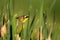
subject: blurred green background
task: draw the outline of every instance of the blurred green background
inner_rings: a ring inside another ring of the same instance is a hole
[[[27,15],[29,15],[29,20],[25,23],[22,25],[26,27],[24,29],[23,32],[24,32],[22,36],[23,36],[24,40],[30,40],[30,36],[32,39],[33,40],[39,40],[39,27],[40,29],[42,25],[44,29],[43,30],[43,37],[44,35],[46,36],[42,38],[44,39],[45,38],[49,35],[48,34],[46,30],[48,30],[49,31],[52,26],[52,40],[59,40],[60,38],[60,0],[0,0],[0,30],[3,24],[3,15],[6,14],[7,14],[7,20],[9,20],[8,24],[6,25],[8,25],[7,28],[8,31],[7,32],[5,40],[11,40],[10,39],[10,25],[12,25],[12,30],[13,40],[16,40],[14,36],[16,33],[16,21],[18,20],[14,19],[18,16]],[[45,19],[44,20],[43,14],[44,12],[47,17],[47,19]],[[45,20],[46,20],[46,24],[47,23],[45,28],[44,23]],[[37,38],[35,37],[37,34],[38,37]],[[33,31],[31,34],[30,31]],[[50,25],[50,26],[49,27],[49,25]],[[35,29],[36,29],[36,30],[35,31]],[[27,32],[27,30],[28,30],[28,31]],[[28,35],[28,36],[27,37],[27,35]],[[31,35],[32,35],[32,36],[31,37]],[[1,39],[1,38],[0,37],[0,39]],[[6,39],[6,38],[7,38],[8,39]],[[22,38],[22,40],[23,40],[23,39]]]

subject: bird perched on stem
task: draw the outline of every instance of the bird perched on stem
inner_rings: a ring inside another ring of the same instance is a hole
[[[3,21],[3,26],[1,28],[1,34],[2,40],[4,40],[4,37],[6,33],[6,16],[4,14]]]
[[[16,36],[17,40],[19,40],[17,39],[21,40],[20,34],[23,29],[23,23],[27,21],[29,18],[29,16],[27,15],[25,16],[19,16],[15,19],[18,19],[16,20],[22,23],[22,27],[19,28],[21,28],[18,34],[16,35],[17,37]],[[18,27],[18,23],[17,21],[17,25]],[[18,30],[18,29],[17,28],[17,30]]]

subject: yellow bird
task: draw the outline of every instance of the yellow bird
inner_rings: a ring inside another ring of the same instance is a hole
[[[29,18],[29,16],[27,15],[25,16],[18,16],[16,19],[22,23],[26,22]],[[20,28],[20,29],[17,35],[16,36],[16,40],[21,40],[21,36],[19,36],[22,30],[23,30],[23,26],[21,27]],[[17,25],[18,27],[18,22]],[[17,30],[18,30],[18,29],[17,28]]]
[[[27,16],[20,16],[15,19],[17,19],[21,22],[23,23],[27,21],[29,18],[28,14]]]
[[[15,19],[17,19],[17,28],[19,28],[18,25],[18,21],[21,22],[22,26],[21,28],[20,26],[20,31],[22,27],[22,30],[24,28],[23,23],[27,21],[29,18],[29,16],[27,15],[25,16],[24,14],[23,16],[19,16]]]

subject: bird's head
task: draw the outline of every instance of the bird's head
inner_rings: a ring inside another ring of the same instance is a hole
[[[19,21],[24,23],[25,22],[29,19],[29,16],[28,15],[24,15],[22,16],[18,16],[16,19],[20,20]]]

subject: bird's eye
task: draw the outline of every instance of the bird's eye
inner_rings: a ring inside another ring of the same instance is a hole
[[[26,18],[29,18],[29,16],[26,16]]]

